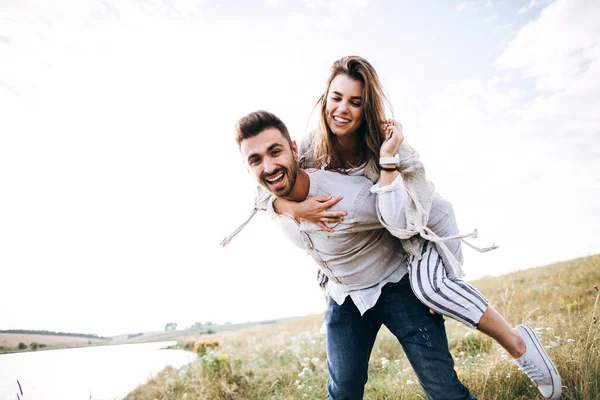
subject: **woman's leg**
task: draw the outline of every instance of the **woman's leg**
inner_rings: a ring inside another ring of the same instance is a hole
[[[450,278],[447,274],[442,258],[437,251],[434,243],[427,241],[423,245],[420,261],[412,257],[409,266],[410,282],[414,294],[428,307],[441,314],[446,315],[472,328],[476,328],[488,306],[488,301],[480,292],[470,285],[458,278]]]
[[[521,368],[536,385],[542,394],[548,399],[556,399],[560,394],[561,379],[557,370],[532,329],[526,326],[520,326],[514,331],[499,313],[487,303],[487,299],[472,286],[458,278],[448,276],[441,257],[438,253],[434,244],[430,242],[425,242],[422,251],[422,258],[418,260],[412,259],[409,266],[411,286],[415,294],[425,305],[439,313],[446,315],[482,332],[493,339],[508,352]]]
[[[508,352],[513,359],[516,359],[520,357],[525,353],[526,347],[525,342],[521,336],[513,329],[508,324],[500,314],[490,305],[483,314],[478,324],[477,329],[493,339]]]

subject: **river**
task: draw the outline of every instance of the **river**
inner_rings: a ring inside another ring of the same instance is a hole
[[[17,392],[21,400],[111,400],[122,399],[125,395],[169,365],[178,368],[197,358],[194,353],[181,350],[169,350],[163,349],[176,342],[155,342],[149,343],[103,346],[18,353],[0,355],[0,400],[17,400]],[[24,395],[20,395],[17,379],[21,385]]]

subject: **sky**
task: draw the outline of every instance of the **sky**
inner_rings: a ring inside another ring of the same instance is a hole
[[[185,327],[197,322],[244,322],[320,313],[325,309],[310,256],[286,241],[266,215],[259,214],[225,249],[219,243],[250,214],[255,183],[245,169],[232,135],[237,118],[261,108],[279,115],[299,142],[311,127],[310,114],[325,85],[332,62],[351,53],[368,59],[377,70],[408,143],[417,149],[438,192],[453,204],[461,232],[479,229],[478,245],[499,244],[499,249],[482,255],[465,248],[467,281],[599,253],[600,171],[600,2],[593,0],[458,1],[308,0],[220,1],[212,0],[5,0],[0,3],[0,329],[39,329],[107,335],[162,330],[169,321]]]

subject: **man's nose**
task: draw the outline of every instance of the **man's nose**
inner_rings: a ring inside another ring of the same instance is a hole
[[[272,173],[277,167],[277,165],[275,161],[270,157],[265,157],[263,161],[264,163],[264,168],[265,172],[270,173]]]

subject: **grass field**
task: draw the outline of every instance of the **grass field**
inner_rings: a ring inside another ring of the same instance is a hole
[[[325,384],[327,376],[324,340],[319,333],[322,316],[313,315],[272,325],[231,332],[222,332],[204,337],[188,338],[196,340],[219,341],[219,347],[209,349],[194,362],[178,370],[167,368],[156,377],[127,396],[126,400],[181,399],[320,399],[326,398]],[[599,318],[598,292],[593,285],[600,285],[600,255],[589,257],[472,282],[513,326],[525,322],[534,327],[560,371],[563,383],[563,399],[582,400],[600,400],[600,323],[595,323],[595,318]],[[515,366],[500,347],[480,333],[471,331],[452,320],[446,320],[451,351],[455,359],[455,367],[461,379],[480,400],[495,399],[509,400],[542,398],[532,384]],[[425,399],[424,395],[396,339],[384,328],[380,333],[371,357],[365,399]]]

